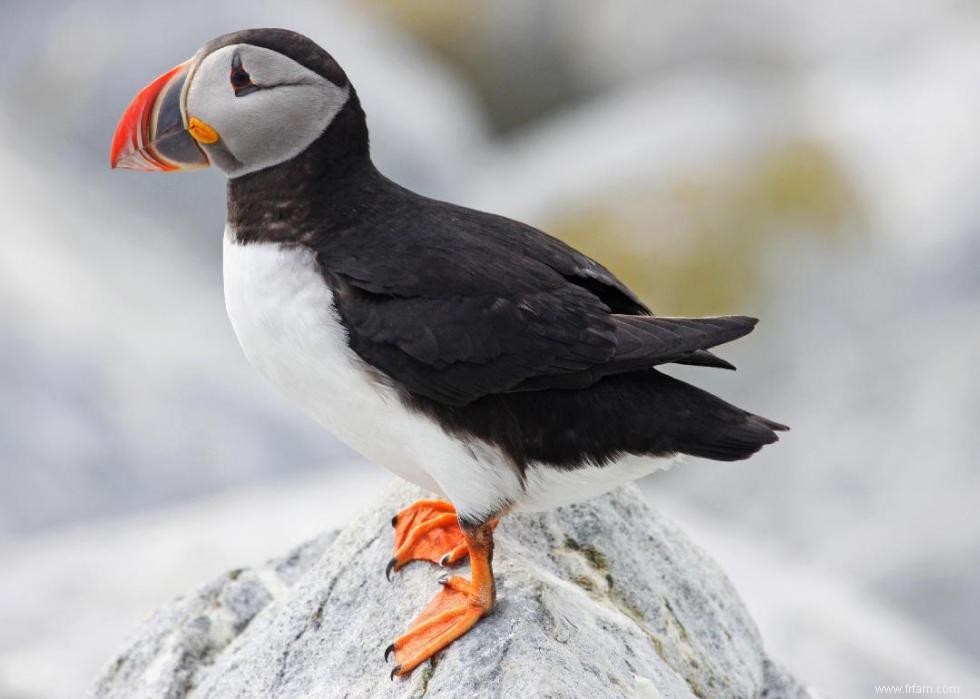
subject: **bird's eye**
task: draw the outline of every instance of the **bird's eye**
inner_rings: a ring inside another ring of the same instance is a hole
[[[249,74],[243,69],[239,68],[240,69],[232,69],[230,79],[232,85],[236,90],[245,87],[251,84],[251,79]]]
[[[230,82],[236,96],[242,96],[250,93],[258,89],[258,86],[254,85],[248,72],[244,69],[239,56],[235,55],[233,58],[230,74]]]

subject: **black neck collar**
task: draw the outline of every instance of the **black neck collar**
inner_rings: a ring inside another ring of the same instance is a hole
[[[353,89],[347,103],[318,138],[302,153],[281,164],[229,180],[227,188],[227,222],[237,241],[243,243],[259,242],[308,243],[316,236],[350,227],[355,224],[363,204],[387,181],[375,168],[370,158],[368,133],[364,113]]]

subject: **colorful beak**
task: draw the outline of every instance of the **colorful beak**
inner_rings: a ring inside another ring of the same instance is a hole
[[[186,98],[186,82],[192,61],[190,60],[164,73],[140,91],[126,109],[115,130],[110,153],[110,167],[149,171],[170,171],[203,168],[209,165],[208,157],[189,131],[184,106]]]

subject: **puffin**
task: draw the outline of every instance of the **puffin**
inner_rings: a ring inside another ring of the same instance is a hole
[[[601,264],[531,225],[419,195],[386,178],[372,163],[365,113],[347,74],[330,54],[306,36],[284,29],[248,29],[220,36],[143,88],[124,111],[111,141],[111,167],[171,173],[216,165],[227,177],[227,216],[223,242],[223,281],[227,313],[243,352],[257,369],[324,427],[368,459],[434,494],[407,506],[393,516],[394,550],[386,576],[415,560],[451,567],[469,559],[470,575],[442,575],[438,593],[383,653],[394,658],[391,676],[405,675],[461,637],[494,609],[493,531],[502,516],[511,512],[544,510],[592,498],[690,456],[723,461],[746,460],[788,427],[751,413],[657,369],[668,363],[734,369],[710,349],[749,334],[758,321],[744,316],[689,318],[655,316],[637,295]]]

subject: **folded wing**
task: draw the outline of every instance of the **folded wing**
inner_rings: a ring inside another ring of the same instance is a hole
[[[667,362],[733,368],[707,350],[750,332],[756,320],[736,316],[694,319],[656,317],[619,279],[595,261],[536,229],[502,218],[428,200],[410,219],[392,212],[392,222],[378,225],[371,236],[361,231],[335,232],[321,239],[316,253],[325,278],[334,290],[334,300],[352,349],[369,364],[381,370],[405,390],[450,406],[464,406],[488,395],[554,388],[584,388],[607,376],[646,369]],[[410,231],[396,234],[408,221],[414,221]]]

